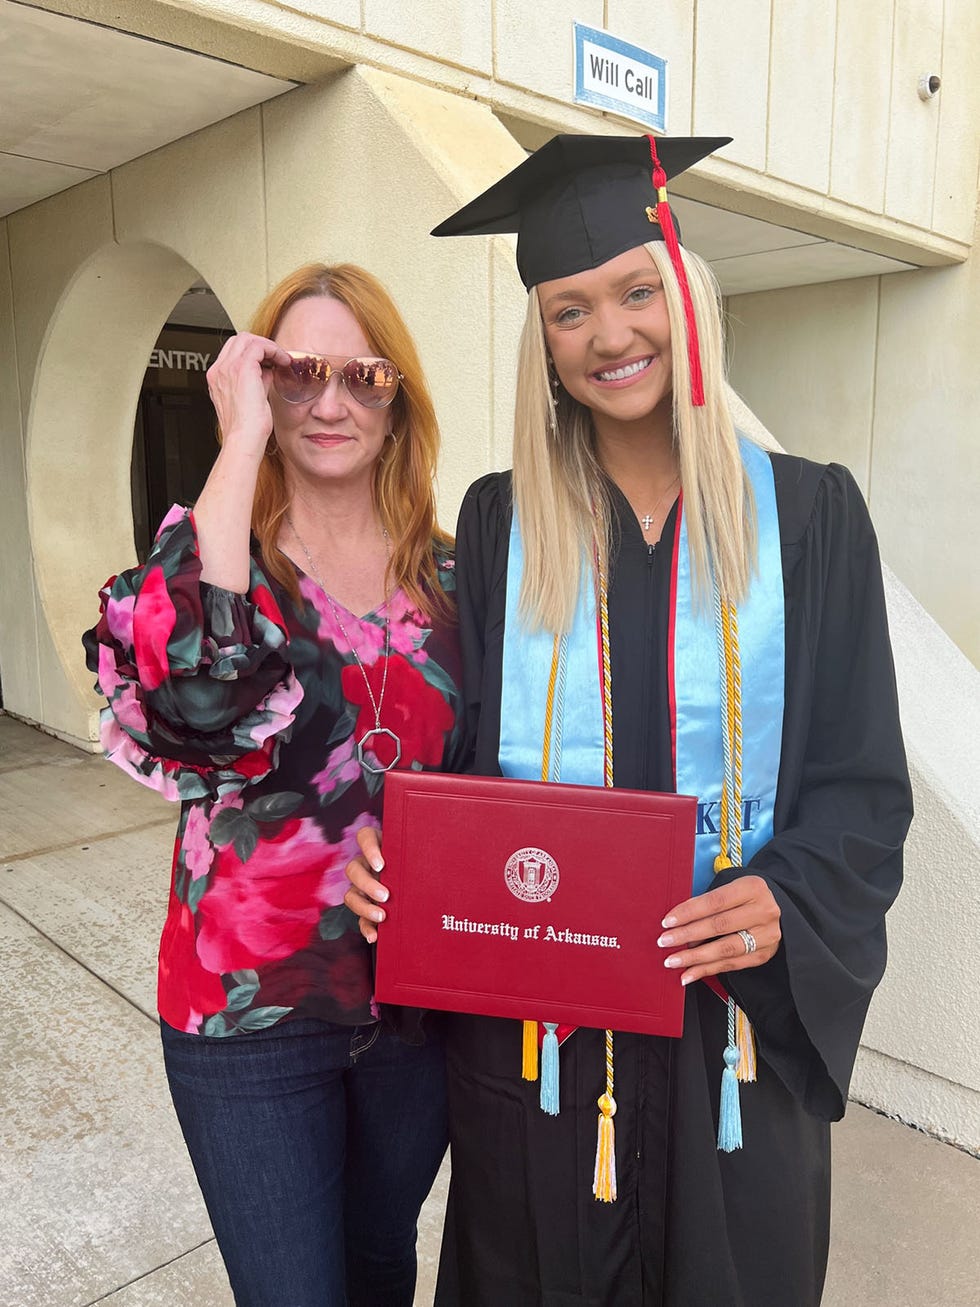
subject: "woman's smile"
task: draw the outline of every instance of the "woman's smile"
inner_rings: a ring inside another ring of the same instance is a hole
[[[602,385],[618,387],[628,385],[648,369],[658,356],[652,355],[647,355],[639,358],[625,361],[617,364],[613,367],[594,371],[591,375],[592,380]]]

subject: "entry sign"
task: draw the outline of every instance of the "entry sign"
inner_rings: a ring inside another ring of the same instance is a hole
[[[666,96],[667,64],[664,58],[596,29],[574,22],[575,71],[575,102],[606,110],[661,131],[666,130]]]

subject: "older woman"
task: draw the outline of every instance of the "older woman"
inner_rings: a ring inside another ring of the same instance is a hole
[[[518,1022],[453,1015],[448,1038],[453,1176],[436,1303],[452,1307],[817,1307],[826,1265],[829,1222],[829,1121],[842,1115],[862,1021],[885,962],[884,914],[898,889],[910,805],[876,545],[864,502],[846,469],[764,452],[735,431],[725,396],[719,300],[708,268],[676,242],[665,181],[725,141],[558,137],[435,231],[438,236],[518,231],[517,263],[530,293],[518,372],[513,472],[486,476],[467,492],[458,528],[459,594],[467,705],[476,735],[476,770],[541,779],[544,738],[561,738],[560,780],[698,795],[694,896],[668,910],[653,965],[676,969],[688,991],[681,1039],[579,1029],[560,1046],[560,1113],[540,1111]],[[383,865],[375,832],[363,834],[348,899],[369,939],[397,905],[367,871]],[[563,668],[577,695],[563,719],[553,669]],[[613,861],[596,870],[596,894],[617,894]]]
[[[106,583],[100,623],[86,636],[89,661],[109,702],[102,721],[106,754],[133,776],[181,803],[169,909],[159,952],[159,1005],[165,1060],[174,1102],[239,1307],[410,1307],[414,1294],[416,1219],[446,1145],[444,1057],[438,1033],[416,1013],[376,1011],[369,951],[344,903],[345,869],[359,830],[378,825],[386,771],[459,765],[461,715],[450,543],[435,522],[432,480],[439,437],[432,404],[409,331],[382,285],[357,266],[301,267],[269,293],[248,331],[229,339],[207,376],[223,439],[213,470],[193,511],[172,510],[145,566]]]

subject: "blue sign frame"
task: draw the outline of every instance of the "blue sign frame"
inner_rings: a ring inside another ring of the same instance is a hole
[[[663,58],[602,31],[574,21],[573,25],[574,39],[575,80],[574,101],[610,112],[641,123],[660,131],[666,131],[667,61]],[[585,58],[584,45],[586,41],[630,60],[658,74],[658,97],[656,110],[649,111],[631,101],[587,89],[584,84]]]

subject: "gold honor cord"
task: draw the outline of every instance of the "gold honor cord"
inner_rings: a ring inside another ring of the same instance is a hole
[[[597,1101],[599,1109],[597,1146],[592,1194],[600,1201],[613,1203],[617,1197],[615,1146],[614,1050],[613,1031],[606,1029],[605,1034],[605,1089]],[[600,681],[603,721],[603,781],[605,787],[613,787],[612,707],[607,575],[604,561],[597,558],[598,593],[600,617],[601,669]],[[563,672],[567,649],[567,636],[555,636],[546,702],[546,712],[542,748],[541,781],[550,780],[552,751],[560,736],[560,720],[563,707]],[[541,1102],[543,1110],[556,1115],[558,1110],[558,1049],[555,1023],[546,1024],[544,1064],[541,1068]],[[524,1020],[522,1034],[522,1078],[536,1081],[539,1073],[538,1021]]]
[[[615,1202],[617,1197],[614,1118],[616,1111],[616,1103],[613,1095],[614,1079],[613,1032],[608,1028],[605,1032],[605,1090],[599,1098],[598,1136],[593,1191],[595,1198],[603,1202]],[[599,561],[598,580],[602,658],[602,694],[604,749],[604,783],[606,787],[613,787],[613,758],[610,645],[609,632],[607,576],[604,559]]]
[[[741,818],[742,804],[742,728],[741,673],[737,612],[735,606],[722,598],[716,588],[716,629],[718,638],[724,768],[720,829],[720,851],[714,865],[715,874],[742,862]],[[728,999],[728,1045],[725,1051],[719,1119],[718,1147],[723,1151],[734,1151],[742,1146],[741,1116],[738,1099],[738,1083],[756,1080],[756,1051],[751,1024],[730,995]]]

